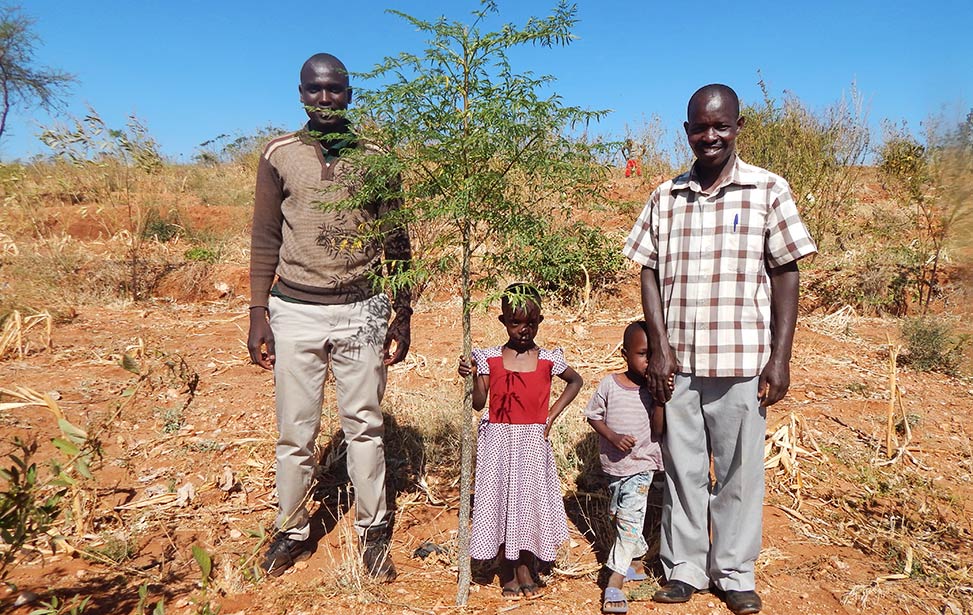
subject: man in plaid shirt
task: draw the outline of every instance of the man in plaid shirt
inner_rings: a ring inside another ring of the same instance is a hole
[[[757,613],[762,603],[755,590],[754,565],[760,550],[762,530],[763,466],[766,408],[783,398],[789,386],[789,364],[796,321],[799,280],[797,261],[817,250],[801,219],[785,179],[738,159],[734,140],[744,124],[735,91],[717,83],[699,89],[690,99],[684,127],[696,160],[690,171],[657,187],[626,240],[625,254],[641,265],[642,305],[649,328],[650,357],[647,378],[652,396],[666,402],[666,432],[662,441],[666,480],[660,555],[668,581],[652,598],[661,603],[687,602],[696,591],[717,590],[735,614]],[[709,479],[711,457],[716,481]]]

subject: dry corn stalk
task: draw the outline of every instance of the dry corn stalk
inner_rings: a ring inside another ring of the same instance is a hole
[[[20,386],[16,386],[13,390],[10,389],[0,388],[0,393],[21,401],[13,402],[9,402],[0,404],[0,411],[30,406],[36,406],[47,407],[54,415],[56,419],[65,419],[64,415],[56,401],[47,394],[43,394],[29,388]]]
[[[15,350],[19,358],[23,358],[29,348],[29,342],[25,342],[26,334],[37,325],[45,324],[42,350],[51,348],[52,319],[50,314],[45,311],[25,317],[17,310],[13,310],[5,320],[3,329],[0,333],[0,359],[11,349]]]
[[[896,401],[898,395],[897,380],[897,357],[899,353],[900,346],[892,344],[890,337],[887,336],[889,348],[889,392],[890,390],[887,418],[886,451],[888,459],[893,457],[898,443],[895,435],[894,416]]]
[[[791,486],[797,507],[801,505],[802,497],[803,483],[798,466],[798,455],[814,457],[821,455],[817,445],[808,433],[811,450],[800,446],[799,442],[804,431],[804,419],[792,411],[787,421],[780,425],[776,430],[769,434],[765,442],[764,469],[782,468],[781,473],[794,482]]]

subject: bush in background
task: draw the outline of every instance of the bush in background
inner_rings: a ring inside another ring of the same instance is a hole
[[[939,290],[939,276],[941,264],[950,259],[950,245],[957,242],[969,242],[968,234],[973,210],[973,109],[962,122],[951,122],[940,116],[931,118],[924,124],[926,129],[925,143],[920,143],[908,130],[907,126],[886,124],[886,138],[879,151],[879,168],[892,196],[910,216],[912,231],[899,240],[910,244],[921,264],[917,279],[917,290],[923,314],[927,312],[932,298]]]
[[[907,354],[902,356],[902,361],[921,371],[936,371],[957,376],[964,357],[964,350],[969,341],[969,335],[955,335],[953,325],[944,317],[926,316],[903,320],[902,335],[906,344]]]
[[[820,249],[833,242],[843,249],[843,235],[849,231],[846,223],[854,201],[859,178],[855,168],[863,164],[868,151],[869,133],[860,98],[853,85],[848,97],[819,113],[813,112],[793,95],[787,95],[781,103],[771,96],[765,83],[761,80],[759,84],[764,97],[762,103],[745,105],[741,112],[747,121],[737,141],[741,158],[747,162],[767,169],[785,178],[790,185],[803,219]]]

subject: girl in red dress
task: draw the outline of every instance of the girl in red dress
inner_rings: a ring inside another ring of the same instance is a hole
[[[566,516],[552,449],[548,438],[553,422],[579,393],[583,383],[582,377],[565,363],[562,350],[541,349],[533,342],[542,319],[539,293],[533,286],[519,283],[507,287],[502,297],[502,315],[498,318],[505,326],[509,339],[503,346],[473,350],[473,361],[460,359],[459,373],[463,376],[474,375],[473,408],[481,410],[489,399],[489,411],[479,425],[476,464],[475,490],[470,549],[473,559],[489,560],[501,554],[500,582],[504,598],[535,598],[541,595],[535,582],[536,560],[554,561],[558,546],[568,539]],[[567,382],[564,390],[554,403],[549,403],[553,375]]]

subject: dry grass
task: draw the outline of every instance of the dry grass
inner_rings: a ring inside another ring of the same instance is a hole
[[[39,328],[41,333],[40,341],[33,343],[37,350],[49,349],[51,345],[52,317],[47,311],[23,317],[19,310],[15,310],[7,315],[0,333],[0,361],[8,354],[16,353],[17,357],[21,359],[33,349],[28,335],[32,329]]]
[[[211,271],[220,265],[247,266],[246,233],[252,169],[165,166],[159,175],[139,175],[117,166],[83,168],[43,163],[0,172],[0,315],[6,315],[0,335],[0,359],[30,356],[51,347],[51,328],[75,308],[124,303],[131,286],[130,256],[137,247],[144,293],[149,296],[167,282],[183,298],[211,283]],[[844,597],[848,605],[897,604],[914,612],[973,612],[970,529],[964,525],[964,503],[922,453],[922,424],[909,436],[896,430],[900,415],[911,425],[894,383],[889,394],[887,352],[855,336],[862,311],[848,307],[803,318],[800,323],[838,343],[856,344],[853,356],[795,357],[795,369],[818,367],[858,371],[862,384],[862,408],[870,398],[895,405],[891,430],[886,411],[874,417],[820,416],[794,410],[769,427],[766,440],[767,500],[788,514],[801,541],[854,548],[887,570],[854,587]],[[135,579],[191,578],[195,569],[182,531],[205,537],[217,563],[213,587],[229,594],[251,591],[260,576],[255,567],[274,513],[273,435],[262,430],[216,437],[214,410],[197,405],[177,372],[164,367],[165,355],[139,344],[106,352],[72,350],[86,367],[99,368],[118,361],[127,351],[148,375],[134,395],[116,400],[127,429],[140,422],[147,436],[134,438],[123,428],[103,432],[107,443],[117,444],[103,464],[112,466],[138,494],[123,504],[94,490],[77,517],[98,531],[80,532],[72,522],[62,532],[78,549],[97,553],[110,534],[136,546],[131,561],[114,567]],[[597,471],[597,440],[579,412],[602,376],[624,368],[617,348],[593,343],[592,329],[618,330],[641,316],[637,304],[608,312],[599,307],[613,298],[594,288],[584,309],[547,305],[539,343],[565,347],[568,363],[586,375],[586,387],[556,424],[551,442],[574,525],[574,547],[559,557],[553,573],[566,577],[593,577],[598,571],[589,554],[607,547],[612,531],[604,488]],[[458,381],[450,381],[456,362],[451,350],[438,356],[414,352],[392,371],[386,401],[389,469],[394,481],[400,520],[433,506],[442,515],[456,514],[455,479],[461,414]],[[370,584],[357,564],[357,539],[346,515],[337,517],[330,538],[338,547],[328,553],[321,582],[296,588],[286,598],[317,604],[331,597],[360,595],[364,609],[392,602],[384,588]],[[204,236],[189,211],[204,206],[240,206],[238,225]],[[320,445],[326,466],[341,467],[342,457],[330,438],[338,431],[333,392],[328,392]],[[953,443],[946,459],[955,481],[973,481],[973,447],[968,438]],[[495,309],[475,315],[474,346],[488,346],[505,340]],[[40,396],[6,382],[0,412],[47,402]],[[311,503],[313,513],[341,510],[349,504],[346,486],[334,485],[332,501]],[[774,548],[764,550],[757,567],[770,576],[787,561],[788,554]],[[242,363],[243,349],[231,357],[213,357],[209,382]],[[220,254],[216,264],[186,261],[185,250],[202,243]],[[429,566],[448,569],[455,556],[449,533],[434,537],[447,552]],[[143,233],[148,222],[177,227],[168,239]],[[266,420],[258,412],[234,409],[231,418],[236,424]],[[458,304],[416,306],[418,311],[458,314]],[[69,420],[97,419],[65,405]],[[130,381],[114,383],[113,396],[139,380],[133,373]],[[899,437],[889,465],[886,445],[889,437]],[[147,554],[149,545],[165,555],[155,563]],[[452,287],[453,280],[441,280],[434,291]],[[193,334],[214,323],[195,322]],[[408,533],[396,533],[396,540],[414,540]],[[151,458],[154,470],[138,472]]]

